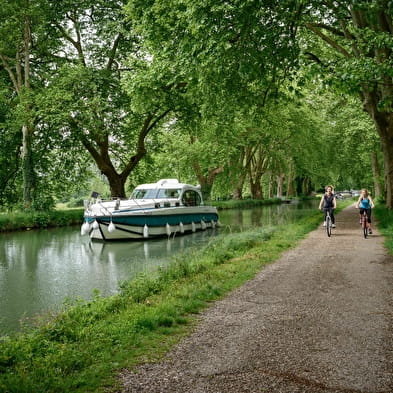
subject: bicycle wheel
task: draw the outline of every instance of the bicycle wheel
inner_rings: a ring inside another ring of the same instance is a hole
[[[362,218],[362,226],[363,230],[364,238],[367,238],[368,234],[368,231],[367,218],[365,214]]]
[[[332,229],[332,224],[330,215],[327,215],[326,220],[326,228],[328,237],[332,236],[331,235]]]

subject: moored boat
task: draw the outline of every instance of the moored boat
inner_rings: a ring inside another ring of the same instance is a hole
[[[130,198],[126,200],[119,199],[108,201],[102,201],[97,193],[92,193],[92,199],[85,202],[84,222],[81,229],[81,235],[88,234],[92,240],[120,240],[145,239],[180,234],[213,228],[219,225],[217,208],[210,206],[205,206],[202,199],[200,188],[180,182],[176,179],[161,179],[156,183],[139,185],[132,193]]]

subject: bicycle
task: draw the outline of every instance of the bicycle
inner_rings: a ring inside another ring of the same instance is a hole
[[[331,237],[332,229],[333,225],[331,216],[330,215],[330,210],[328,207],[326,210],[326,215],[325,219],[326,225],[326,229],[328,237]]]
[[[370,225],[368,221],[368,217],[367,216],[366,211],[365,209],[361,217],[361,224],[363,231],[364,238],[366,239],[369,233],[369,229]]]

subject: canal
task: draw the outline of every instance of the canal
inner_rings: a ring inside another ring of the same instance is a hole
[[[198,247],[208,242],[212,237],[222,234],[244,230],[260,226],[270,226],[292,221],[299,209],[310,209],[316,206],[309,203],[286,204],[246,209],[233,209],[220,212],[221,227],[187,235],[155,240],[133,242],[107,243],[90,242],[87,236],[81,237],[79,227],[0,234],[0,336],[18,330],[22,323],[28,323],[31,318],[38,314],[59,310],[67,299],[72,300],[77,298],[90,299],[97,290],[104,296],[116,293],[119,282],[130,279],[143,272],[148,273],[160,266],[165,266],[173,256],[193,247]]]

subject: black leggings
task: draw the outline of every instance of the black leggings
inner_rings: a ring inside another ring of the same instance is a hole
[[[332,224],[336,224],[335,223],[334,208],[332,207],[328,208],[323,208],[323,210],[325,214],[325,220],[326,222],[327,211],[329,211],[332,223]]]
[[[366,212],[367,218],[368,223],[371,223],[371,208],[366,209],[362,208],[361,207],[359,212],[361,217],[365,211]]]

